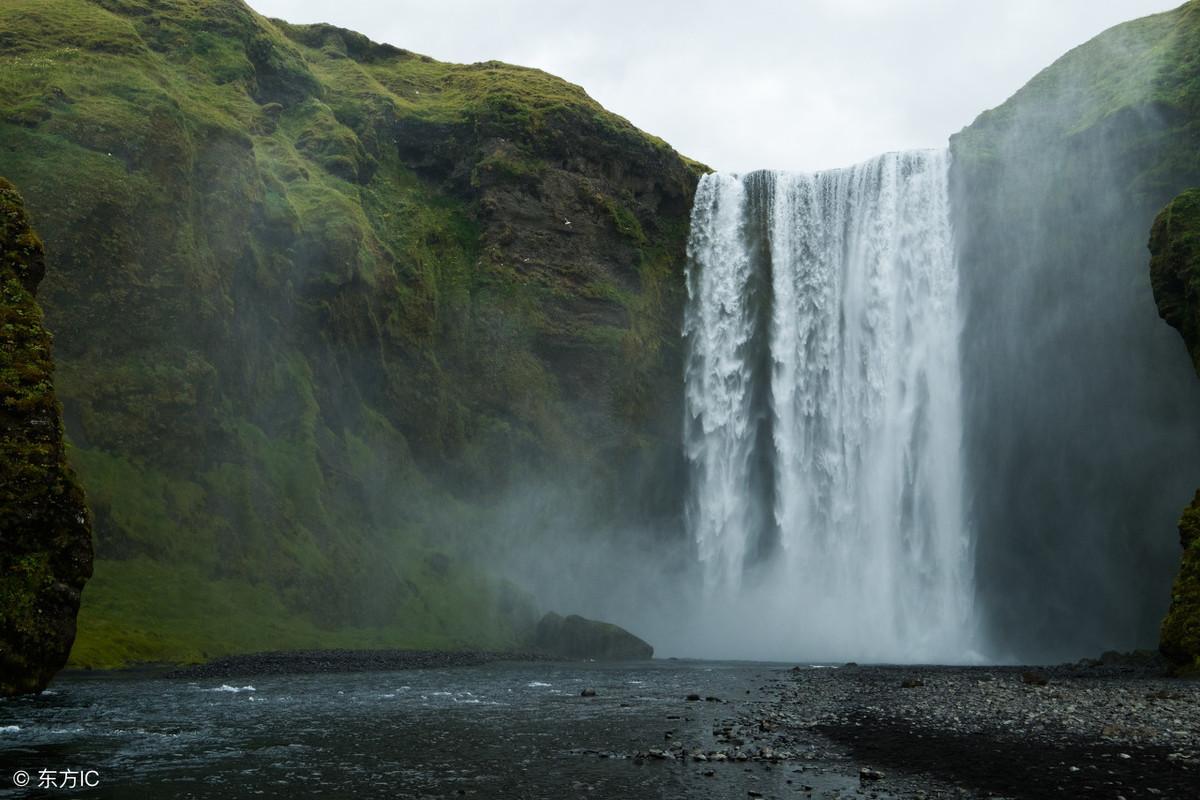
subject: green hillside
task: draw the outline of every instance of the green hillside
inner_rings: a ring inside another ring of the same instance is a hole
[[[0,173],[19,186],[48,251],[49,269],[41,297],[55,343],[70,452],[95,516],[96,575],[85,591],[74,665],[198,659],[232,651],[309,646],[511,647],[529,624],[531,597],[484,567],[492,549],[512,544],[488,531],[489,508],[551,474],[593,503],[644,516],[671,515],[678,419],[678,323],[687,217],[699,167],[600,107],[579,88],[539,71],[493,63],[451,66],[329,26],[296,26],[264,19],[236,0],[11,0],[0,6]]]

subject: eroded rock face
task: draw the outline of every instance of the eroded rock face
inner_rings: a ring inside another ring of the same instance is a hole
[[[563,616],[552,612],[545,615],[538,623],[532,644],[533,648],[540,652],[571,659],[620,660],[640,660],[653,658],[653,647],[630,632],[614,624],[587,619],[577,615]]]
[[[1155,221],[1150,238],[1152,284],[1160,315],[1181,334],[1200,373],[1200,189],[1192,189],[1181,194],[1165,207]],[[1179,521],[1180,542],[1183,549],[1181,565],[1173,586],[1171,606],[1161,628],[1160,651],[1186,671],[1200,671],[1200,490]]]
[[[65,663],[74,639],[81,591],[93,567],[90,523],[82,492],[65,461],[61,413],[52,385],[51,335],[44,328],[35,293],[45,271],[43,246],[29,225],[21,198],[10,182],[0,178],[0,696],[40,692]]]

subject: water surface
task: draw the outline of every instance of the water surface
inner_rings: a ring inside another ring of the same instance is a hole
[[[64,676],[42,697],[0,701],[0,798],[47,797],[214,798],[285,797],[692,798],[747,797],[752,790],[766,797],[804,797],[795,764],[662,762],[635,763],[632,754],[680,740],[689,746],[714,748],[712,725],[767,699],[760,689],[779,676],[779,665],[658,661],[626,665],[532,663],[393,672],[252,677],[190,681],[147,675]],[[36,790],[39,770],[95,769],[100,786],[86,791]],[[809,765],[802,780],[820,796],[850,795],[859,786],[847,764],[826,775]],[[32,787],[16,789],[12,775],[19,769],[30,773]],[[686,702],[690,692],[738,702]],[[595,688],[596,698],[581,698],[583,688]]]

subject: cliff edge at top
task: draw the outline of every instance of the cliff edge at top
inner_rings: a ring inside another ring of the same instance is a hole
[[[41,691],[66,661],[74,639],[81,591],[92,570],[91,530],[83,495],[65,461],[62,420],[52,383],[51,337],[46,330],[34,295],[46,269],[42,243],[30,228],[21,198],[10,183],[0,177],[0,696]]]

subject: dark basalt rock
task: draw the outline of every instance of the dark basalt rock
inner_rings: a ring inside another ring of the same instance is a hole
[[[1181,333],[1199,373],[1200,369],[1200,189],[1191,189],[1181,194],[1165,207],[1155,220],[1149,244],[1152,255],[1150,267],[1155,300],[1162,318]],[[1171,606],[1160,630],[1160,650],[1182,672],[1200,672],[1200,490],[1179,521],[1180,542],[1183,552],[1180,568],[1172,590]]]
[[[1023,672],[1021,678],[1023,683],[1032,686],[1047,686],[1049,682],[1048,678],[1044,673],[1037,671],[1031,670]]]
[[[564,617],[552,612],[547,614],[538,622],[531,645],[537,651],[572,659],[621,660],[639,660],[653,658],[653,647],[638,637],[614,624],[591,620],[575,615]]]
[[[46,269],[42,243],[30,228],[21,197],[9,182],[0,178],[0,696],[40,692],[65,663],[74,640],[81,590],[92,569],[91,527],[82,492],[65,462],[61,411],[52,386],[51,336],[42,325],[42,314],[34,295]]]

